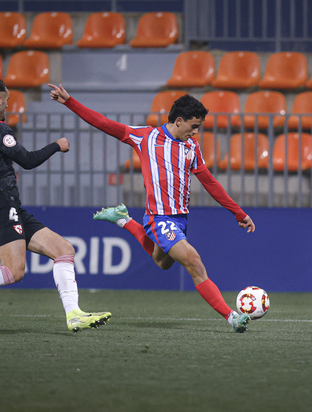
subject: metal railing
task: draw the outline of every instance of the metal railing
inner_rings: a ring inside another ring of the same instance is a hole
[[[141,170],[135,170],[132,160],[132,148],[88,125],[72,113],[36,113],[26,112],[27,122],[22,124],[22,118],[16,128],[16,137],[29,150],[36,150],[65,135],[72,145],[68,153],[57,153],[41,166],[35,169],[27,171],[16,165],[19,186],[22,203],[26,205],[67,206],[91,206],[98,207],[123,202],[129,206],[143,207],[145,202],[145,192]],[[266,167],[255,161],[253,169],[245,168],[246,153],[244,149],[245,141],[244,114],[239,114],[241,121],[241,127],[230,127],[231,114],[221,114],[229,117],[227,129],[219,129],[216,122],[219,114],[214,114],[215,120],[213,129],[209,131],[213,139],[213,163],[209,165],[211,171],[229,193],[241,206],[285,207],[312,207],[311,171],[312,165],[312,130],[303,130],[302,115],[298,115],[299,121],[295,149],[288,144],[288,138],[284,141],[285,164],[277,170],[273,154],[278,136],[282,134],[291,135],[287,127],[289,114],[284,115],[285,121],[283,128],[273,128],[274,114],[265,114],[270,119],[267,130],[258,130],[257,119],[261,114],[255,115],[254,142],[254,160],[259,157],[259,147],[258,143],[260,132],[266,136],[268,148],[263,155],[266,159]],[[191,205],[206,206],[218,205],[205,191],[194,176],[192,180]],[[106,113],[108,117],[126,124],[144,125],[148,114],[112,114]],[[238,133],[242,134],[240,146],[240,167],[235,166],[235,157],[231,151],[231,137]],[[204,156],[205,135],[202,129],[198,137]],[[294,158],[298,162],[298,167],[289,171],[289,161]],[[125,168],[125,161],[130,158],[130,167]],[[226,160],[224,168],[224,157],[230,153]],[[309,136],[307,146],[305,133]],[[303,115],[310,118],[312,115]]]

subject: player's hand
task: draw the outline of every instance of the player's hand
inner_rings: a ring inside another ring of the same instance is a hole
[[[243,220],[238,223],[239,227],[243,228],[243,229],[247,228],[247,233],[254,232],[255,230],[255,225],[251,218],[247,215]]]
[[[68,140],[64,137],[62,138],[57,140],[56,142],[60,147],[60,151],[63,152],[68,152],[70,147],[70,144]]]
[[[63,88],[62,84],[61,84],[58,86],[52,84],[48,84],[52,89],[50,93],[51,99],[54,100],[55,100],[61,103],[65,103],[69,98],[70,97],[67,91]]]

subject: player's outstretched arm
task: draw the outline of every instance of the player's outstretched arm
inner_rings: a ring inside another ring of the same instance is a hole
[[[255,230],[255,225],[253,221],[252,220],[248,214],[243,220],[238,223],[239,227],[243,228],[243,229],[247,228],[247,233],[254,232]]]
[[[52,84],[48,84],[48,86],[52,88],[50,95],[52,100],[55,100],[63,104],[68,100],[70,96],[69,95],[67,91],[63,88],[62,84],[61,84],[58,86]]]

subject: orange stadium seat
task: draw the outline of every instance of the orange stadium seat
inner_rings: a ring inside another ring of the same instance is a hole
[[[176,42],[178,37],[178,26],[177,19],[174,13],[168,12],[152,12],[150,13],[146,13],[139,19],[137,30],[136,37],[130,41],[130,47],[165,47]]]
[[[171,108],[175,100],[187,94],[187,92],[179,90],[180,91],[163,91],[156,94],[152,102],[149,116],[147,117],[146,124],[151,126],[156,127],[168,122],[168,115]]]
[[[26,106],[24,96],[22,92],[17,90],[10,90],[9,95],[8,105],[7,109],[8,123],[11,127],[17,124],[21,118],[22,122],[24,123],[26,122],[26,118],[25,114]]]
[[[77,46],[81,48],[111,48],[116,46],[116,45],[125,43],[125,21],[122,14],[114,12],[98,12],[90,15],[87,20],[82,38],[77,42]]]
[[[25,17],[21,13],[15,12],[0,12],[0,48],[12,48],[23,45],[26,38],[26,24]]]
[[[13,54],[10,60],[7,72],[7,76],[5,77],[4,81],[8,88],[18,88],[37,87],[44,83],[49,83],[49,59],[47,54],[42,51],[21,51]]]
[[[267,63],[264,77],[259,82],[259,87],[263,88],[280,89],[294,89],[300,87],[304,87],[306,83],[308,74],[308,67],[306,58],[302,53],[296,52],[279,52],[271,55]]]
[[[211,83],[214,76],[215,66],[213,57],[208,51],[186,51],[177,56],[171,78],[167,82],[167,86],[172,87],[203,87]]]
[[[200,145],[203,157],[208,168],[212,168],[214,164],[219,162],[220,158],[220,143],[218,139],[216,141],[216,149],[215,147],[214,134],[211,132],[204,132],[201,140],[200,133],[195,136]]]
[[[3,79],[3,62],[1,54],[0,57],[0,79]]]
[[[254,128],[255,126],[256,116],[249,113],[280,113],[281,115],[285,115],[286,111],[286,99],[284,95],[280,92],[276,91],[257,91],[259,92],[250,93],[247,98],[244,109],[244,123],[246,128]],[[269,125],[269,116],[257,116],[258,124],[258,129],[267,129]],[[273,127],[283,127],[285,120],[285,116],[278,116],[274,116],[273,121]]]
[[[287,133],[287,170],[293,172],[298,171],[299,167],[299,133]],[[301,133],[301,168],[303,171],[311,169],[312,165],[312,136],[307,133]],[[276,138],[273,149],[273,167],[275,171],[284,171],[285,165],[285,135],[283,134]]]
[[[256,140],[257,142],[257,168],[268,169],[269,165],[269,143],[268,139],[266,135],[259,133],[256,137],[255,133],[244,133],[244,169],[250,171],[255,169],[256,163]],[[242,165],[242,133],[237,133],[232,136],[230,140],[230,163],[231,169],[236,170],[240,170]],[[226,169],[228,164],[228,155],[226,154],[223,160],[219,162],[219,167],[222,169]]]
[[[132,153],[132,158],[133,170],[137,171],[141,170],[141,164],[140,159],[136,151],[133,148]],[[129,159],[128,158],[124,164],[124,168],[127,170],[130,170],[131,166],[131,160]]]
[[[291,113],[295,114],[309,114],[309,116],[301,116],[301,125],[303,130],[311,129],[312,125],[312,91],[308,91],[297,94],[294,100],[292,108]],[[288,129],[298,129],[299,125],[299,116],[291,115],[288,120]]]
[[[209,114],[206,117],[204,121],[204,129],[213,129],[214,124],[215,120],[215,116],[210,114],[217,113],[226,113],[233,114],[229,117],[228,115],[220,115],[216,116],[217,124],[217,128],[227,128],[228,124],[228,120],[230,120],[230,126],[240,126],[240,116],[234,114],[240,113],[240,102],[238,94],[234,92],[230,91],[213,91],[205,93],[202,97],[201,101],[205,107],[209,110]]]
[[[239,51],[235,52],[225,53],[221,59],[219,69],[216,77],[211,83],[213,87],[229,89],[245,89],[253,86],[257,86],[260,78],[260,60],[256,53],[250,52]]]
[[[308,89],[312,89],[312,77],[310,77],[309,81],[308,79],[305,85],[307,88]]]
[[[39,49],[58,49],[65,45],[73,43],[72,22],[71,16],[67,13],[63,12],[45,12],[37,15],[34,20],[32,30],[29,38],[24,43],[24,47]]]

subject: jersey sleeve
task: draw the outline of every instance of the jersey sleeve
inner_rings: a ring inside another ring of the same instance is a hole
[[[124,140],[126,133],[126,127],[124,124],[114,121],[99,113],[83,105],[72,97],[70,97],[64,104],[81,118],[89,124],[106,133],[122,141]]]
[[[237,221],[239,222],[243,220],[247,215],[241,208],[227,193],[221,184],[215,179],[207,168],[205,170],[200,172],[196,174],[196,176],[206,190],[218,203],[226,208],[235,215]]]
[[[17,141],[15,137],[15,135],[13,131],[6,123],[2,122],[0,122],[0,152],[5,156],[11,158],[15,155],[14,154],[20,150],[21,146]]]

